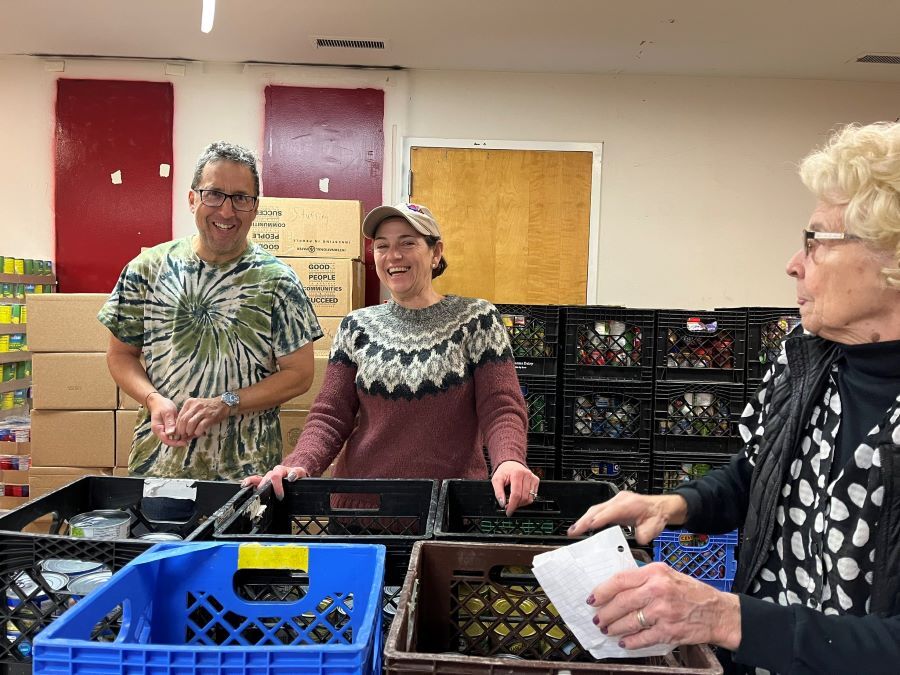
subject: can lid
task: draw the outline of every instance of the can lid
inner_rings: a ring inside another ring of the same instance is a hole
[[[40,563],[40,567],[44,570],[50,572],[56,572],[69,575],[82,574],[93,571],[97,571],[105,566],[103,564],[95,561],[84,561],[76,559],[53,558],[44,560]]]
[[[99,587],[103,585],[111,578],[112,574],[111,570],[103,570],[84,575],[70,581],[68,585],[68,590],[73,594],[82,596],[87,595]]]
[[[159,542],[174,541],[182,541],[183,537],[175,533],[157,532],[151,532],[139,536],[138,538],[142,540]]]

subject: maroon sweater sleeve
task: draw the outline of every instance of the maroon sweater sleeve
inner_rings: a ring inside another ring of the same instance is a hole
[[[526,461],[527,435],[526,436],[527,418],[526,407],[516,373],[514,364],[510,359],[485,363],[474,369],[476,408],[483,439],[491,458],[491,464],[494,469],[502,462],[512,460],[527,466]]]
[[[310,476],[319,476],[328,468],[339,453],[354,427],[359,403],[355,382],[356,368],[346,364],[330,361],[326,368],[321,389],[312,406],[301,435],[294,450],[283,461],[284,466],[304,467]]]

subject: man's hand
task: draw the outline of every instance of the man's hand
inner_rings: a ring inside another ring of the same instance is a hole
[[[210,427],[225,420],[229,415],[231,409],[218,397],[213,398],[187,398],[179,413],[175,429],[175,438],[190,440],[203,436]]]
[[[182,447],[188,445],[188,440],[177,436],[176,428],[179,415],[178,410],[173,401],[156,392],[152,392],[147,398],[146,404],[150,412],[151,430],[163,444],[175,447]]]
[[[491,478],[495,496],[500,506],[505,508],[508,517],[519,507],[531,504],[538,493],[540,479],[521,463],[510,460],[498,465]],[[505,488],[508,484],[510,491],[508,503],[505,496]]]
[[[280,500],[284,498],[284,494],[283,481],[293,482],[299,478],[304,478],[308,477],[308,472],[303,467],[291,467],[283,465],[278,465],[263,476],[256,475],[245,478],[241,483],[241,487],[255,486],[258,491],[263,489],[271,482],[276,498]]]

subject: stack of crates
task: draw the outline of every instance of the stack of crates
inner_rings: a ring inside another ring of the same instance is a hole
[[[741,444],[737,423],[745,402],[745,372],[747,333],[747,312],[743,309],[706,311],[661,310],[657,313],[656,356],[656,378],[653,429],[653,493],[664,493],[691,479],[700,477],[712,469],[727,463],[731,455]]]
[[[653,414],[654,311],[601,306],[571,306],[566,309],[565,333],[566,339],[563,360],[561,463],[562,478],[569,480],[602,480],[611,482],[620,488],[647,494],[650,488],[651,466],[651,433]]]
[[[557,479],[558,433],[558,363],[560,347],[561,319],[561,306],[498,304],[497,308],[509,335],[520,385],[528,411],[528,466],[542,479]]]
[[[748,341],[746,375],[746,400],[752,397],[759,387],[766,372],[776,361],[780,353],[784,339],[800,322],[798,307],[787,308],[767,307],[749,307],[748,312]]]

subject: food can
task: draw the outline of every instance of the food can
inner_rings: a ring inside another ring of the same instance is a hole
[[[138,539],[147,541],[160,542],[183,541],[183,537],[175,533],[161,532],[151,532],[139,536]]]
[[[14,274],[23,275],[25,274],[25,263],[24,259],[20,258],[14,258]]]
[[[82,598],[106,583],[111,578],[112,574],[111,570],[107,569],[103,569],[82,575],[70,580],[66,589],[72,594],[74,600]]]
[[[98,539],[123,539],[128,538],[131,515],[120,510],[95,510],[74,516],[69,522],[69,534],[74,537]]]
[[[92,572],[107,569],[104,564],[94,561],[87,561],[76,559],[51,558],[43,560],[40,564],[41,569],[47,572],[51,572],[63,574],[70,578]]]

